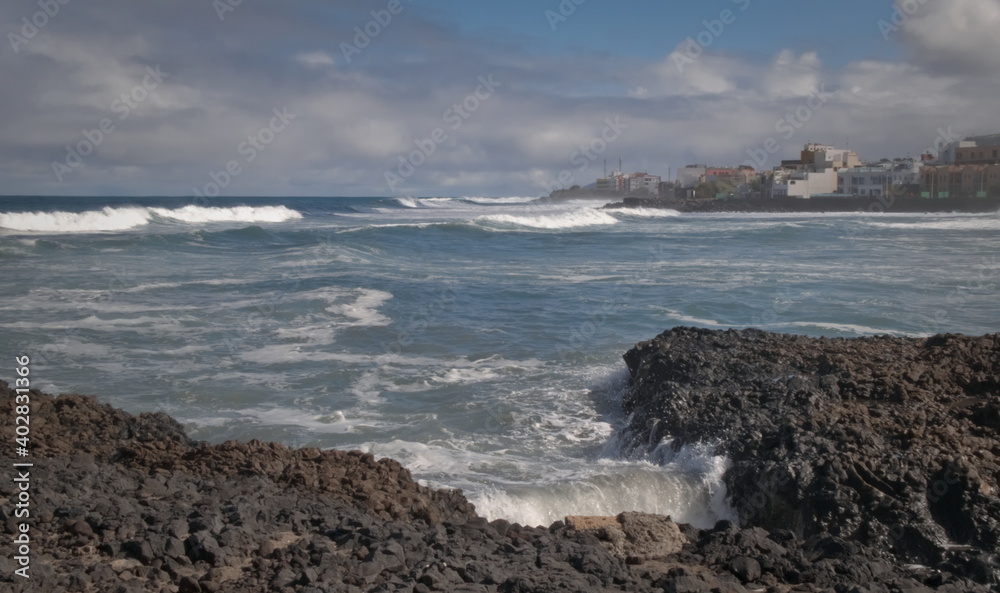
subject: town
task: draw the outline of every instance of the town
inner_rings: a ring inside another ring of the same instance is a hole
[[[664,181],[661,176],[640,172],[625,174],[621,166],[589,186],[553,191],[552,197],[596,196],[694,200],[725,199],[761,200],[791,198],[823,198],[826,202],[834,198],[882,198],[888,196],[908,198],[1000,198],[1000,133],[941,143],[918,158],[888,158],[873,162],[862,162],[855,151],[814,143],[805,144],[798,160],[784,160],[770,171],[757,171],[751,164],[729,167],[698,164],[682,167]]]

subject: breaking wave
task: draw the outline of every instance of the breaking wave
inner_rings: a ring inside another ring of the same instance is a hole
[[[476,221],[482,223],[498,223],[504,225],[513,225],[539,229],[565,229],[583,227],[619,224],[620,220],[604,212],[592,209],[584,209],[569,212],[550,215],[528,216],[523,216],[507,214],[485,215],[477,218]]]
[[[17,231],[60,234],[65,233],[92,233],[130,230],[148,225],[158,219],[167,222],[178,222],[190,224],[228,222],[273,223],[301,219],[303,214],[283,206],[263,206],[259,207],[241,206],[225,208],[190,205],[179,208],[112,207],[80,212],[55,211],[49,212],[0,212],[0,228]]]

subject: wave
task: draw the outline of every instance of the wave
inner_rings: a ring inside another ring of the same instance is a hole
[[[476,222],[483,223],[497,223],[507,225],[514,225],[540,229],[565,229],[581,227],[609,225],[618,224],[620,220],[602,211],[591,209],[584,209],[553,215],[529,216],[521,216],[506,214],[486,215],[475,218]]]
[[[906,332],[865,326],[856,324],[844,323],[818,322],[806,321],[799,321],[791,323],[791,325],[798,328],[814,328],[822,330],[830,330],[850,337],[861,336],[887,335],[896,336],[906,336],[915,337],[920,334],[910,334]]]
[[[614,211],[614,215],[622,217],[641,218],[674,218],[682,216],[679,211],[670,209],[656,209],[636,208],[634,209],[620,209]]]
[[[569,515],[614,516],[626,509],[670,516],[677,521],[708,529],[720,519],[736,521],[736,514],[726,501],[727,490],[722,478],[730,463],[726,458],[684,448],[673,461],[662,466],[646,462],[599,461],[594,468],[595,472],[585,477],[549,483],[508,486],[469,493],[470,499],[476,506],[478,512],[488,519],[502,518],[526,525],[548,525]]]
[[[150,208],[150,211],[163,218],[189,223],[240,222],[263,223],[275,223],[304,218],[301,213],[283,206],[263,206],[259,207],[241,206],[225,208],[219,207],[202,207],[194,205],[190,205],[178,209]]]
[[[148,209],[139,207],[123,208],[106,207],[100,210],[80,212],[10,212],[0,213],[0,228],[18,231],[61,233],[96,232],[122,231],[143,226],[149,223],[150,214]]]
[[[926,219],[915,222],[870,222],[871,226],[876,228],[910,230],[987,230],[994,231],[1000,229],[1000,217],[993,215],[984,215],[976,217],[967,217],[943,219]]]
[[[402,207],[411,209],[428,208],[439,208],[445,206],[447,202],[453,201],[453,198],[424,198],[398,197],[393,200]]]
[[[527,203],[537,201],[538,197],[500,197],[496,198],[478,197],[465,197],[460,200],[470,203],[480,205],[492,205],[515,204]]]
[[[259,207],[241,206],[228,208],[206,207],[191,205],[175,209],[136,207],[105,207],[100,210],[77,212],[56,211],[48,212],[0,212],[0,228],[16,231],[60,234],[67,233],[94,233],[130,230],[148,225],[157,219],[168,222],[180,222],[189,224],[227,222],[270,223],[301,219],[303,214],[283,206],[267,206]]]

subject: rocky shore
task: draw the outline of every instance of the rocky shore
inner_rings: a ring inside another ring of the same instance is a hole
[[[602,591],[736,592],[753,591],[922,592],[999,591],[996,552],[1000,530],[1000,337],[941,336],[925,340],[878,338],[823,340],[745,330],[724,332],[678,328],[637,346],[624,355],[632,377],[623,404],[632,415],[624,433],[640,451],[666,439],[676,448],[692,442],[712,442],[734,462],[725,480],[744,527],[722,522],[707,531],[675,524],[669,518],[632,513],[611,517],[571,517],[544,528],[482,519],[459,491],[434,491],[418,485],[399,463],[356,452],[324,451],[257,442],[212,445],[190,441],[176,422],[163,414],[130,415],[85,396],[31,393],[31,449],[29,458],[14,458],[14,393],[0,381],[0,462],[13,479],[12,463],[30,461],[30,579],[19,576],[17,537],[25,520],[13,514],[20,486],[8,477],[0,480],[0,589],[12,591],[210,592],[439,591],[473,592]]]
[[[743,523],[771,530],[786,530],[796,538],[830,537],[888,559],[927,566],[940,575],[956,575],[996,586],[1000,579],[997,551],[1000,547],[1000,334],[977,337],[941,335],[925,339],[883,337],[832,339],[772,334],[756,330],[728,331],[676,328],[633,348],[624,356],[630,371],[630,389],[623,404],[631,416],[626,435],[636,449],[667,439],[677,448],[691,442],[711,442],[734,463],[724,476],[731,500]]]

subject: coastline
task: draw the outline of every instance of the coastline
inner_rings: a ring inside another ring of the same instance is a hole
[[[734,199],[710,200],[664,198],[626,197],[621,201],[605,204],[605,209],[639,208],[670,209],[685,213],[730,212],[755,213],[801,213],[846,212],[881,213],[887,212],[908,213],[995,213],[1000,211],[1000,197],[980,198],[924,198],[896,197],[891,195],[883,197],[818,197],[808,198]]]
[[[786,591],[844,590],[893,591],[979,591],[998,590],[996,548],[1000,516],[1000,336],[967,337],[815,339],[750,330],[722,331],[675,328],[625,353],[632,385],[623,405],[634,416],[628,429],[637,446],[671,435],[675,445],[712,439],[734,459],[726,481],[745,528],[724,521],[704,531],[658,517],[626,513],[614,518],[571,518],[543,528],[482,519],[459,491],[434,491],[417,484],[399,463],[356,452],[298,449],[257,441],[212,445],[190,441],[178,423],[162,413],[132,416],[87,397],[66,394],[57,398],[32,391],[32,580],[13,577],[12,537],[0,539],[0,579],[13,583],[13,590],[234,591],[547,591],[551,590]],[[12,442],[14,431],[12,390],[0,383],[0,435]],[[2,481],[5,536],[19,527],[8,509],[16,486]],[[944,483],[943,506],[920,499]]]

